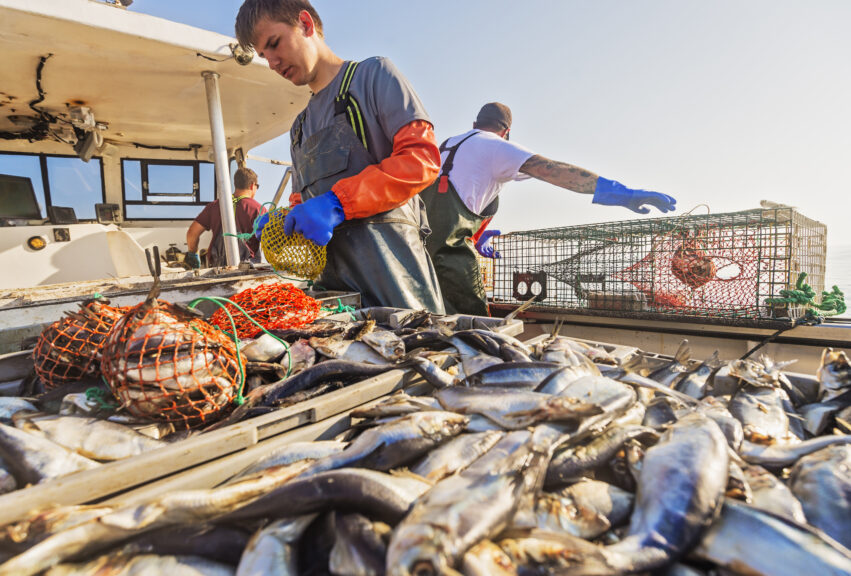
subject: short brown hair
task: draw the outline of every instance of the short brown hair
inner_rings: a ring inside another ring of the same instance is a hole
[[[240,167],[234,175],[234,185],[235,189],[243,190],[250,189],[258,180],[257,174],[251,169],[247,167]]]
[[[264,18],[285,23],[295,27],[299,21],[299,15],[302,10],[307,11],[313,19],[317,32],[320,36],[324,36],[322,21],[315,9],[308,0],[245,0],[238,12],[235,24],[235,32],[238,42],[243,48],[253,50],[254,30],[258,22]]]

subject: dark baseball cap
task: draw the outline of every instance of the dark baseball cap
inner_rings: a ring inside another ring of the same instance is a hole
[[[499,126],[503,129],[507,129],[511,127],[512,120],[512,116],[510,108],[503,104],[496,102],[492,102],[484,105],[480,110],[476,119],[476,123],[480,124],[493,125]]]

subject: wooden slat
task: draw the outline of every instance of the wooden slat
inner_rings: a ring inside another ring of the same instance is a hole
[[[388,372],[316,398],[218,430],[198,435],[129,459],[104,464],[95,469],[80,472],[0,496],[0,525],[23,518],[31,511],[55,505],[70,505],[90,502],[195,466],[254,445],[261,440],[301,426],[325,419],[397,390],[410,382],[412,377],[400,369]]]

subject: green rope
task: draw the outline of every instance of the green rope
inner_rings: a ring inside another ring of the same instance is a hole
[[[118,404],[110,400],[106,395],[103,389],[94,387],[86,389],[85,393],[87,401],[95,403],[101,409],[113,411],[118,408]],[[104,381],[106,383],[105,378]]]
[[[822,300],[820,304],[815,302],[816,291],[805,281],[807,272],[801,272],[798,278],[794,289],[786,289],[780,290],[780,298],[766,298],[766,303],[770,305],[781,304],[789,304],[803,306],[808,308],[808,312],[812,309],[819,310],[819,315],[827,316],[843,314],[847,309],[844,299],[844,294],[835,284],[830,292],[822,291]]]
[[[261,209],[266,207],[267,205],[271,206],[271,210],[261,211],[252,223],[252,231],[244,233],[234,234],[223,232],[223,236],[232,236],[242,240],[246,241],[255,236],[258,230],[258,222],[265,214],[269,213],[271,218],[271,212],[275,210],[277,206],[272,202],[266,202],[261,205]]]
[[[236,403],[240,405],[244,404],[244,400],[243,390],[245,383],[245,370],[240,349],[240,345],[234,320],[230,312],[226,307],[226,303],[232,305],[252,323],[257,326],[265,333],[271,336],[283,345],[285,349],[288,362],[286,376],[289,377],[292,371],[292,358],[289,345],[284,341],[273,334],[255,320],[240,306],[227,298],[214,296],[212,297],[199,297],[188,304],[189,308],[195,308],[201,301],[208,301],[214,303],[222,309],[229,319],[232,329],[232,333],[219,329],[234,341],[240,373],[240,381],[237,393]]]
[[[340,313],[347,312],[350,316],[353,321],[356,321],[357,318],[354,314],[355,309],[353,306],[343,305],[339,297],[337,300],[337,308],[320,307],[322,311],[334,313]]]

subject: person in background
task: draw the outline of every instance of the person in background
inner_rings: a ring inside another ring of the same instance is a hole
[[[640,214],[647,214],[651,205],[664,213],[675,210],[676,200],[665,194],[630,188],[573,165],[545,158],[518,144],[509,141],[512,117],[509,107],[496,101],[484,105],[478,114],[472,130],[449,139],[440,146],[443,165],[438,179],[421,193],[433,232],[427,239],[427,247],[436,269],[447,313],[488,315],[487,301],[475,251],[487,258],[500,257],[489,242],[499,231],[485,229],[497,210],[499,191],[507,181],[535,178],[578,193],[592,195],[592,203],[610,206],[622,206]]]
[[[223,239],[221,214],[218,198],[205,207],[188,228],[186,239],[188,250],[184,259],[194,270],[202,267],[198,253],[199,238],[206,229],[212,231],[212,238],[207,251],[206,266],[211,267],[223,267],[227,265]],[[263,211],[261,204],[254,199],[256,192],[259,187],[257,174],[249,168],[241,166],[234,175],[234,190],[232,199],[237,230],[240,234],[253,232],[254,221]],[[249,260],[259,262],[259,240],[253,235],[248,241],[239,241],[240,261]]]
[[[428,226],[418,193],[438,175],[440,156],[429,116],[411,85],[388,58],[372,57],[360,62],[345,61],[336,55],[326,43],[321,19],[308,0],[245,0],[237,15],[235,29],[239,44],[262,55],[273,70],[297,86],[308,86],[313,93],[305,110],[297,116],[290,131],[293,172],[293,191],[284,225],[285,234],[300,233],[318,245],[327,245],[327,265],[316,283],[329,290],[359,291],[363,306],[387,306],[444,312],[434,268],[423,245]]]

